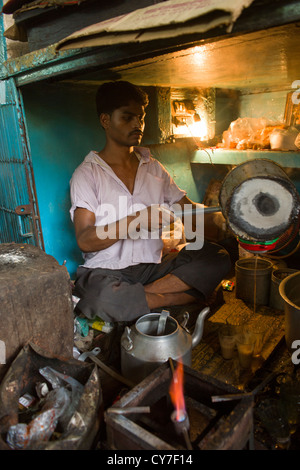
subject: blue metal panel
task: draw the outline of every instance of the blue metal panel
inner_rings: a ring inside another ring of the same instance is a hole
[[[23,115],[22,99],[16,87],[13,79],[0,81],[0,242],[30,243],[43,248],[43,242],[36,200],[34,183],[26,130]]]
[[[1,15],[0,18],[0,61],[1,66],[5,60],[6,62],[7,58],[7,55],[6,40],[4,36],[4,28],[3,15]],[[2,9],[3,4],[3,0],[0,0],[0,9]]]

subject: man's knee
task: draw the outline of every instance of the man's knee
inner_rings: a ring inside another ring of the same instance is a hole
[[[99,316],[104,316],[107,320],[115,322],[124,321],[131,321],[146,313],[149,311],[143,286],[139,284],[129,284],[122,282],[118,282],[107,285],[104,289],[102,289],[98,299]]]
[[[196,250],[193,255],[194,259],[198,258],[200,262],[201,261],[205,263],[212,263],[219,269],[223,271],[229,271],[231,267],[231,260],[229,254],[225,248],[218,244],[213,242],[206,242],[201,250]]]
[[[222,272],[223,277],[224,276],[227,275],[231,268],[231,264],[232,265],[230,256],[226,249],[220,246],[218,252],[217,257],[217,261],[216,259],[218,270],[219,268]]]
[[[99,317],[103,320],[108,322],[131,321],[148,312],[149,310],[146,300],[144,288],[141,284],[131,284],[124,281],[119,277],[114,275],[108,276],[98,275],[91,278],[85,279],[84,286],[80,294],[80,300],[78,303],[78,310],[86,316],[91,319]]]

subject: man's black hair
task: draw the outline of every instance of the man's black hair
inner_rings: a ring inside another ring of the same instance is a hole
[[[102,84],[98,89],[96,95],[96,105],[97,113],[99,117],[103,113],[111,114],[115,110],[123,106],[128,105],[130,101],[134,101],[145,107],[147,106],[149,102],[147,93],[137,86],[126,81],[113,81]]]

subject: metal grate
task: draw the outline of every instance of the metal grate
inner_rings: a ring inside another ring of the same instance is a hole
[[[44,248],[36,197],[35,187],[25,124],[23,114],[23,108],[20,94],[16,88],[13,79],[0,81],[0,243],[7,243],[11,242],[20,243],[29,243]]]

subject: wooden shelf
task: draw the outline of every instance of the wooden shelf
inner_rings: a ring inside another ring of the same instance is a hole
[[[279,164],[284,167],[300,168],[300,151],[279,151],[263,150],[259,151],[255,150],[242,150],[244,151],[215,148],[207,148],[209,149],[197,150],[191,162],[194,164],[200,163],[198,164],[225,164],[236,165],[249,160],[258,159],[269,159]]]

